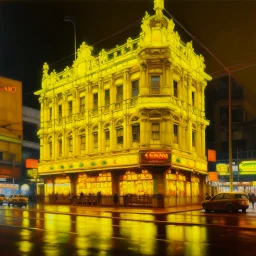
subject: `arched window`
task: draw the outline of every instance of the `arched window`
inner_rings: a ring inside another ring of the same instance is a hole
[[[116,124],[116,133],[117,141],[117,145],[122,145],[123,143],[123,126],[121,121],[118,121]]]
[[[110,144],[110,135],[109,124],[107,124],[108,125],[105,125],[104,129],[105,141],[105,145],[107,148]]]

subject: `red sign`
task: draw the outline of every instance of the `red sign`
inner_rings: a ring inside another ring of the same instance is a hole
[[[26,159],[25,164],[26,168],[35,169],[39,168],[38,167],[38,160],[36,159]]]
[[[216,172],[209,172],[208,175],[208,181],[214,181],[215,182],[216,181],[217,183],[218,179],[218,173]]]
[[[208,149],[208,161],[211,162],[216,162],[216,151],[214,150]]]
[[[149,164],[152,163],[167,164],[171,162],[171,156],[170,152],[160,151],[150,151],[146,152],[141,152],[141,163]]]
[[[4,167],[0,167],[0,178],[20,178],[20,167],[16,166],[12,167],[14,168],[5,166]]]

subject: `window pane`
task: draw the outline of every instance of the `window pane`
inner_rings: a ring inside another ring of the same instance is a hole
[[[123,85],[119,85],[118,87],[117,85],[117,96],[116,101],[119,102],[117,101],[122,101],[123,99]]]
[[[178,97],[178,85],[177,81],[174,80],[173,83],[173,93],[175,97]]]
[[[160,76],[151,76],[151,93],[159,94],[160,90]]]
[[[58,105],[58,117],[62,117],[62,105]]]
[[[140,135],[140,127],[138,123],[137,125],[133,125],[132,128],[132,135],[133,141],[139,141]]]
[[[94,93],[93,96],[93,108],[98,108],[98,93]]]
[[[110,104],[110,90],[108,89],[106,90],[105,91],[105,106]]]
[[[139,93],[139,80],[134,80],[136,81],[132,81],[132,97],[137,97]]]
[[[80,113],[86,112],[85,111],[85,97],[81,97],[80,100]]]

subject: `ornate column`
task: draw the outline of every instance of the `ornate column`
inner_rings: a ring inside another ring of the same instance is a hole
[[[114,142],[115,140],[114,134],[115,136],[114,129],[115,129],[114,124],[114,119],[111,119],[109,123],[110,125],[109,124],[110,138],[110,151],[113,151],[115,146]]]
[[[89,148],[90,144],[90,141],[91,137],[89,133],[90,132],[89,125],[90,124],[86,124],[85,126],[85,130],[86,142],[86,154],[88,154],[92,151],[90,151],[90,146]]]
[[[103,121],[99,121],[98,124],[98,150],[99,154],[101,152],[103,152],[103,146],[104,136],[103,131],[104,133],[103,128]]]
[[[140,65],[140,71],[141,73],[139,87],[140,85],[140,90],[139,94],[142,95],[148,95],[149,93],[149,87],[147,81],[148,81],[147,74],[147,67],[146,62],[142,62]]]
[[[205,98],[204,91],[207,84],[204,80],[202,83],[201,81],[202,90],[201,97],[201,101],[202,111],[205,112]]]
[[[141,147],[145,147],[147,143],[147,134],[146,136],[147,130],[148,117],[147,114],[144,112],[140,112],[139,114],[140,116],[140,120],[139,118],[140,124],[140,145]]]
[[[188,149],[191,153],[192,151],[192,123],[191,118],[188,118],[188,124],[187,133],[188,145]]]
[[[123,120],[124,120],[123,123],[123,149],[127,149],[128,147],[128,120],[129,116],[126,114],[125,113]]]
[[[202,132],[201,131],[201,124],[199,123],[197,124],[196,137],[196,151],[198,156],[201,156],[202,154],[202,147],[201,138],[202,140],[201,136]]]

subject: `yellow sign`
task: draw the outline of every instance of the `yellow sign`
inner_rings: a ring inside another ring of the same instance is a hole
[[[252,184],[254,186],[256,186],[256,181],[253,181]]]
[[[251,174],[256,174],[256,161],[242,161],[241,163],[240,161],[239,168],[240,175]]]
[[[216,167],[217,172],[221,175],[229,175],[229,171],[228,166],[227,164],[217,164]]]

